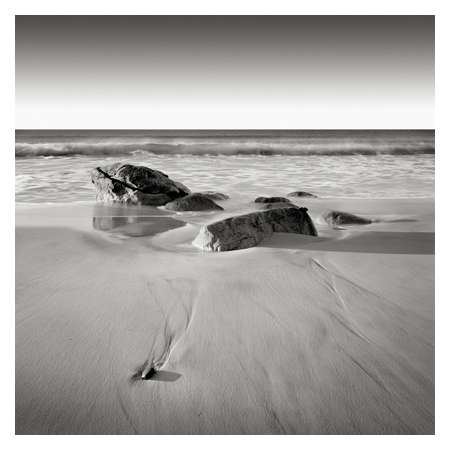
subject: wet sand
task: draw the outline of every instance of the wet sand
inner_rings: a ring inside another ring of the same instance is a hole
[[[434,433],[434,205],[432,200],[304,200],[319,228],[319,237],[277,234],[256,248],[217,254],[203,253],[191,245],[200,224],[234,212],[233,207],[221,214],[172,215],[160,209],[131,209],[85,206],[18,207],[16,213],[16,434],[130,434],[351,433]],[[381,219],[375,224],[337,230],[329,228],[319,217],[330,207]],[[140,380],[141,370],[149,360],[160,360],[163,368],[150,380]]]

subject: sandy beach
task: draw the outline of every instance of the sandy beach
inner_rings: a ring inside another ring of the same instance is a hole
[[[158,208],[126,208],[89,205],[16,206],[16,434],[196,434],[285,433],[318,434],[429,434],[434,432],[434,203],[433,199],[375,200],[314,199],[295,202],[307,206],[319,231],[319,237],[277,233],[256,248],[220,253],[205,253],[191,246],[201,224],[236,212],[232,210],[203,214],[171,214]],[[322,212],[331,208],[379,218],[377,223],[334,230],[321,220]],[[150,380],[140,380],[141,369],[151,359],[162,361],[162,369]]]
[[[435,428],[435,398],[445,413],[446,402],[435,381],[435,295],[435,154],[436,119],[435,8],[378,11],[380,5],[356,11],[346,4],[342,11],[322,5],[317,16],[309,8],[277,6],[250,9],[242,2],[237,9],[193,7],[187,15],[183,8],[134,7],[117,11],[60,11],[19,8],[10,15],[12,92],[15,107],[8,117],[14,118],[15,288],[15,340],[15,369],[15,433],[8,448],[30,435],[68,435],[69,447],[73,445],[71,435],[97,435],[145,435],[153,448],[156,435],[181,435],[246,435],[273,435],[435,435],[440,439],[439,419]],[[12,141],[7,141],[4,151],[12,153]]]

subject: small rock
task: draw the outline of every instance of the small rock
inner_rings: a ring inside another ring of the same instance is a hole
[[[286,195],[289,197],[302,197],[317,198],[317,196],[313,194],[303,191],[295,191],[288,194]]]
[[[148,380],[152,378],[157,373],[154,367],[150,367],[150,369],[147,369],[142,372],[141,377],[142,380]]]
[[[190,194],[188,195],[170,202],[165,205],[166,209],[174,211],[193,211],[216,210],[223,210],[223,208],[208,197],[201,194]]]
[[[185,193],[188,194],[192,193],[190,189],[182,183],[178,181],[172,180],[176,186],[180,191]]]
[[[204,196],[212,200],[226,200],[230,198],[228,195],[219,192],[213,191],[205,191],[196,193]]]
[[[280,208],[300,208],[300,207],[292,203],[288,202],[281,202],[277,203],[266,203],[262,204],[262,209],[265,210]]]
[[[282,197],[259,197],[255,199],[255,203],[280,203],[285,202],[290,203],[290,200],[286,198]]]
[[[325,221],[333,226],[346,225],[363,225],[372,223],[372,220],[368,219],[348,213],[339,211],[331,211],[324,216]]]

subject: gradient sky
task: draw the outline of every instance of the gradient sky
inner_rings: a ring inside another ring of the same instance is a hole
[[[243,129],[286,128],[434,128],[434,16],[79,16],[16,16],[16,128],[107,128],[176,129],[239,128]]]

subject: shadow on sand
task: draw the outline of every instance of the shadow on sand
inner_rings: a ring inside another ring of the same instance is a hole
[[[182,375],[176,372],[169,371],[165,370],[160,370],[153,373],[150,378],[142,379],[141,376],[141,371],[136,372],[130,379],[130,383],[141,382],[174,382],[178,380]]]
[[[268,240],[262,243],[260,247],[272,248],[295,249],[300,249],[316,251],[345,252],[370,253],[395,254],[408,254],[431,255],[435,252],[435,232],[397,232],[369,231],[367,232],[360,232],[341,238],[326,238],[280,233],[276,233]]]
[[[177,380],[181,377],[181,374],[174,372],[162,370],[156,373],[150,380],[151,381],[172,382],[173,382]]]

